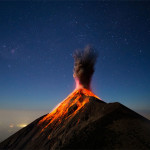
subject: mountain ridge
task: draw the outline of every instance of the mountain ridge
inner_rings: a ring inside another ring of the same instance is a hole
[[[27,150],[31,149],[33,150],[64,149],[128,149],[139,149],[141,150],[150,149],[150,142],[149,138],[150,132],[150,121],[132,110],[121,104],[117,102],[111,103],[106,103],[100,99],[90,91],[82,89],[83,90],[77,90],[72,93],[63,101],[50,113],[43,116],[37,119],[27,126],[14,134],[7,139],[0,143],[0,149],[17,150]]]

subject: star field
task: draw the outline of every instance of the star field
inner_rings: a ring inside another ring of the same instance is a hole
[[[74,89],[73,68],[73,60],[72,55],[75,49],[82,48],[88,44],[93,45],[99,53],[99,57],[96,66],[95,73],[93,79],[93,91],[106,102],[118,101],[134,109],[138,109],[149,110],[150,102],[150,68],[149,70],[150,62],[150,6],[150,2],[146,1],[132,2],[123,2],[81,1],[72,1],[68,2],[64,1],[47,1],[41,2],[21,1],[23,2],[15,1],[1,1],[0,10],[0,77],[0,109],[4,108],[11,109],[52,109],[57,103],[61,101]]]

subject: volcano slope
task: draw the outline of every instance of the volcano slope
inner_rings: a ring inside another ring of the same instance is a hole
[[[0,149],[7,150],[42,150],[65,149],[100,149],[104,150],[123,149],[129,149],[150,150],[150,121],[131,110],[118,102],[114,103],[106,103],[101,100],[91,92],[85,89],[81,89],[75,91],[70,95],[62,102],[50,113],[39,118],[4,141],[0,145]]]

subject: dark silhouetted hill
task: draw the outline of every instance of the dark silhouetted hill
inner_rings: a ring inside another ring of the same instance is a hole
[[[90,149],[113,150],[118,150],[122,149],[124,150],[128,149],[139,150],[150,150],[150,121],[128,108],[118,102],[114,103],[106,103],[100,100],[95,96],[88,92],[83,90],[78,90],[72,94],[55,108],[51,113],[43,116],[34,121],[30,124],[24,128],[14,134],[0,144],[0,149],[15,150],[43,150],[66,149]]]

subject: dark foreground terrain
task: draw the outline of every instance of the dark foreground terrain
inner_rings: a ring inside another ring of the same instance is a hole
[[[106,103],[100,100],[95,97],[85,95],[81,90],[72,96],[67,98],[53,113],[52,116],[48,114],[39,118],[4,141],[0,145],[0,149],[5,150],[42,150],[65,149],[90,149],[113,150],[125,149],[142,150],[150,150],[150,121],[131,110],[119,103]]]

